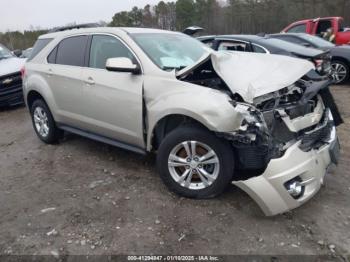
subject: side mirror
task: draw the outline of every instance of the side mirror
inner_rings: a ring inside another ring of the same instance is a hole
[[[139,65],[135,64],[131,61],[131,59],[124,57],[120,57],[116,58],[111,58],[107,59],[106,64],[106,69],[109,71],[122,72],[126,72],[136,74],[140,74],[141,71]]]
[[[11,52],[16,56],[19,57],[22,55],[23,51],[18,49]]]

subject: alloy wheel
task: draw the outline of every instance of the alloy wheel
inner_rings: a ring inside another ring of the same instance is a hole
[[[186,141],[176,145],[171,151],[168,160],[168,169],[173,179],[182,186],[192,190],[198,190],[206,188],[213,184],[219,175],[220,167],[219,159],[215,151],[206,144],[196,141]]]
[[[49,127],[48,118],[46,113],[44,109],[40,107],[36,107],[33,114],[34,121],[35,127],[38,133],[44,138],[46,138],[49,134]]]
[[[339,63],[332,63],[333,78],[335,82],[335,83],[339,83],[343,81],[346,77],[348,73],[347,70],[347,68],[343,65]]]

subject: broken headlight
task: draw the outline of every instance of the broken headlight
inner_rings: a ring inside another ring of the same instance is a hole
[[[230,102],[238,113],[240,113],[243,119],[241,126],[243,127],[246,126],[253,125],[257,127],[262,130],[268,129],[267,128],[262,114],[259,110],[252,106],[248,104],[240,103],[234,101],[230,101]]]

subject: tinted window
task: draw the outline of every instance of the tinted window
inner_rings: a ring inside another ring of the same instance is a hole
[[[124,57],[129,58],[134,61],[133,55],[129,49],[120,41],[114,37],[110,36],[102,35],[97,35],[93,37],[91,45],[90,54],[89,67],[96,68],[104,69],[108,58]]]
[[[303,40],[299,38],[300,36],[298,37],[286,35],[279,35],[277,36],[273,36],[273,38],[281,39],[281,40],[300,45],[308,46],[309,44],[311,47],[311,44],[306,41]]]
[[[322,51],[312,48],[307,48],[303,46],[293,43],[274,38],[265,38],[261,40],[261,45],[267,47],[265,46],[269,46],[270,51],[274,50],[270,48],[274,48],[278,50],[282,50],[306,56],[310,56],[310,57],[318,55],[323,52]]]
[[[287,31],[287,32],[292,33],[305,33],[306,31],[306,24],[300,24],[295,26],[294,26],[288,30]]]
[[[261,47],[254,44],[251,46],[253,47],[253,51],[256,53],[267,53],[264,48]]]
[[[56,59],[56,64],[70,65],[75,66],[84,66],[84,60],[85,50],[87,42],[88,37],[86,36],[75,36],[77,37],[72,37],[65,39],[61,41],[58,47]]]
[[[58,47],[56,47],[49,55],[47,59],[48,63],[56,63],[56,59],[57,51]]]
[[[318,47],[334,47],[335,45],[319,37],[310,35],[303,34],[303,35],[298,36],[301,37],[303,39],[305,39],[305,41],[310,42],[315,46]]]
[[[214,39],[210,39],[208,40],[203,40],[202,43],[203,43],[208,46],[208,47],[213,48],[213,45]]]
[[[29,56],[27,61],[29,61],[33,59],[43,48],[47,46],[47,44],[53,39],[38,39],[34,45],[32,50],[30,56]]]

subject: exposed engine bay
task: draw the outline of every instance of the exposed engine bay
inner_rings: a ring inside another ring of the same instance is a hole
[[[220,133],[217,135],[231,141],[235,149],[237,158],[237,168],[244,178],[260,175],[266,168],[271,159],[282,157],[285,151],[292,145],[301,140],[300,149],[306,152],[316,148],[320,148],[328,139],[333,126],[341,124],[342,120],[329,88],[332,81],[327,78],[321,77],[313,69],[293,84],[277,91],[254,98],[253,103],[246,103],[241,96],[237,93],[232,92],[226,84],[215,71],[210,60],[203,63],[186,75],[181,77],[180,80],[222,91],[232,98],[230,102],[234,108],[244,116],[240,129],[231,133]],[[329,119],[328,115],[328,111],[332,111],[333,119]]]

